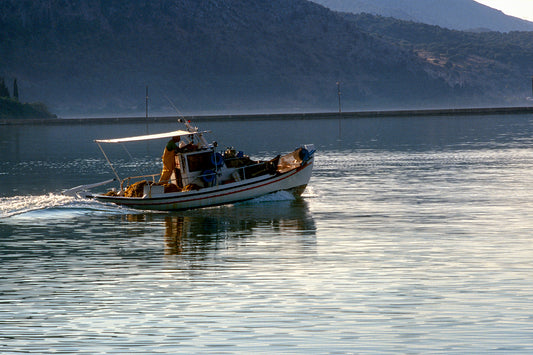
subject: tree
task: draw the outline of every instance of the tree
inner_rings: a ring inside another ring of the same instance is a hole
[[[6,85],[3,77],[0,77],[0,97],[5,97],[9,98],[10,96],[9,91]]]
[[[13,85],[13,96],[15,100],[19,101],[19,96],[17,80],[15,77]]]

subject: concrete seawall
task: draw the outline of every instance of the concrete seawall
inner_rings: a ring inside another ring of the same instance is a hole
[[[346,119],[367,118],[390,117],[408,117],[431,116],[476,116],[499,115],[533,114],[533,107],[494,107],[492,108],[469,108],[447,109],[402,110],[363,111],[347,112],[284,113],[268,114],[202,115],[194,115],[184,116],[185,119],[200,121],[229,120],[281,120],[285,119],[294,120],[329,119]],[[100,118],[67,118],[45,119],[0,119],[0,125],[34,124],[97,123],[128,123],[145,122],[148,120],[144,117],[102,117]],[[159,117],[149,117],[148,122],[158,122],[175,121],[177,116],[163,116]]]

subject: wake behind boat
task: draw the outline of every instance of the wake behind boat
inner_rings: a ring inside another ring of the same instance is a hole
[[[297,197],[303,193],[311,177],[315,150],[313,145],[304,145],[287,154],[264,161],[256,161],[232,148],[228,148],[222,153],[217,152],[217,143],[207,143],[203,135],[209,131],[200,131],[185,121],[179,120],[187,129],[157,134],[122,138],[95,140],[111,167],[120,185],[118,190],[114,189],[102,194],[93,194],[86,192],[92,188],[109,183],[115,179],[93,184],[80,186],[62,192],[65,194],[92,197],[100,201],[113,203],[137,209],[169,211],[205,207],[243,201],[280,191],[289,191]],[[121,179],[102,148],[102,144],[112,144],[160,139],[173,138],[167,145],[163,156],[164,172],[150,175],[138,176]]]

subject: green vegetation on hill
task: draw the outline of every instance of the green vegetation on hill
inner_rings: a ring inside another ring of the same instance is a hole
[[[22,103],[10,98],[2,97],[0,100],[0,119],[13,119],[36,118],[56,118],[57,116],[49,112],[49,111],[45,104],[41,103]]]
[[[28,3],[15,0],[0,1],[0,52],[8,54],[0,57],[0,68],[12,73],[24,73],[25,77],[34,79],[30,89],[39,94],[40,99],[52,103],[62,114],[85,113],[120,113],[144,110],[144,86],[149,85],[153,94],[150,103],[153,111],[170,109],[164,95],[171,98],[183,111],[310,110],[327,110],[336,108],[336,81],[342,80],[344,106],[346,110],[364,107],[430,104],[434,97],[459,95],[440,78],[428,74],[419,64],[416,55],[364,33],[337,14],[305,0],[156,0],[145,2],[111,0],[103,2],[64,0],[59,3],[39,0]]]
[[[58,117],[50,112],[44,103],[23,103],[19,102],[19,94],[17,81],[15,78],[13,85],[13,98],[10,97],[9,89],[6,86],[4,78],[0,78],[0,119],[38,118],[53,118]]]

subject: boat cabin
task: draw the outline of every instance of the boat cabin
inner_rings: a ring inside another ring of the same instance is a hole
[[[254,161],[240,152],[237,153],[233,148],[229,148],[222,154],[215,151],[216,143],[203,148],[199,148],[195,145],[182,152],[178,152],[175,157],[176,163],[176,168],[172,175],[169,183],[175,185],[181,190],[195,190],[206,187],[232,183],[270,173],[275,175],[277,164],[277,157],[270,161]]]

